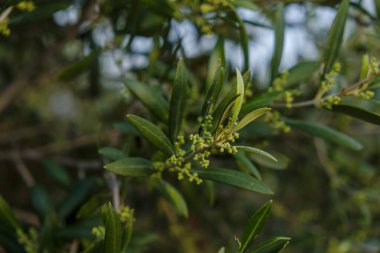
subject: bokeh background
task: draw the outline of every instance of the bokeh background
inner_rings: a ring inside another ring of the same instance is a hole
[[[210,77],[209,61],[219,37],[223,37],[228,75],[232,76],[234,67],[244,69],[244,60],[238,28],[225,17],[202,11],[201,4],[218,4],[219,1],[116,0],[112,1],[90,0],[56,1],[34,0],[35,8],[31,12],[14,8],[8,17],[9,34],[0,34],[0,193],[9,203],[22,223],[39,228],[44,224],[43,210],[47,205],[64,206],[66,202],[74,203],[67,211],[69,215],[54,233],[56,240],[71,242],[71,235],[87,237],[92,223],[77,225],[74,211],[92,196],[109,194],[109,178],[102,167],[107,161],[98,152],[99,147],[110,146],[126,150],[131,149],[125,143],[135,137],[125,117],[128,112],[146,112],[142,105],[123,87],[122,77],[138,78],[155,86],[168,86],[175,73],[175,67],[180,56],[184,57],[193,81],[201,90]],[[380,130],[378,126],[340,114],[310,108],[284,111],[286,115],[317,121],[343,131],[360,141],[364,147],[361,151],[354,151],[293,131],[287,134],[261,127],[247,129],[250,142],[267,147],[283,159],[280,165],[256,163],[265,180],[275,192],[273,210],[261,238],[280,235],[293,238],[286,252],[327,252],[332,253],[357,252],[380,253]],[[136,210],[136,227],[131,252],[215,252],[235,235],[239,235],[249,217],[268,197],[223,186],[217,188],[214,201],[211,205],[206,189],[184,184],[181,188],[190,208],[190,218],[179,217],[159,195],[137,180],[126,180],[126,203]],[[317,1],[285,1],[285,36],[280,71],[284,71],[301,62],[319,60],[340,1]],[[380,17],[378,0],[352,1],[339,59],[342,66],[341,83],[348,83],[358,78],[363,53],[380,58]],[[273,27],[273,20],[278,1],[235,1],[244,3],[236,10],[245,25],[248,37],[249,68],[252,72],[251,88],[254,94],[266,89],[270,84],[270,63],[275,43]],[[1,1],[0,6],[0,27],[5,22],[1,15],[19,1]],[[316,77],[302,81],[306,96],[310,96]],[[380,93],[376,92],[375,99],[380,100]]]

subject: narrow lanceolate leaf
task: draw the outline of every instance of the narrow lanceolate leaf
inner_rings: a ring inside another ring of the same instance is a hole
[[[200,169],[192,170],[192,172],[198,173],[199,177],[204,179],[218,182],[240,188],[247,190],[264,194],[274,194],[271,190],[266,184],[259,180],[244,173],[237,171],[228,169],[220,168],[210,168],[208,169]]]
[[[255,110],[248,114],[240,121],[238,123],[234,128],[233,131],[238,131],[243,128],[250,123],[261,116],[272,109],[268,108],[261,108],[256,110]]]
[[[224,42],[224,38],[221,36],[219,36],[214,49],[210,57],[208,65],[207,86],[208,90],[211,84],[212,85],[213,80],[215,80],[215,72],[216,74],[218,68],[222,67],[223,68],[225,67],[225,63]]]
[[[232,114],[231,122],[233,123],[237,121],[241,108],[243,103],[244,97],[244,82],[241,74],[239,70],[236,68],[237,79],[236,88],[236,95],[238,95],[240,96],[236,99]]]
[[[245,228],[241,239],[241,243],[240,252],[244,253],[249,246],[255,239],[262,229],[263,226],[267,220],[272,205],[272,201],[271,200],[267,202],[267,203],[260,207],[260,209],[255,212],[251,217],[248,222],[247,226]]]
[[[213,116],[213,126],[212,133],[214,133],[217,129],[220,124],[223,124],[228,115],[231,115],[231,111],[236,101],[236,99],[241,95],[237,95],[231,96],[233,94],[229,93],[223,99],[217,107],[214,112],[212,116]]]
[[[271,81],[273,81],[277,75],[281,60],[282,56],[283,47],[284,41],[285,23],[284,12],[284,7],[283,3],[279,3],[277,6],[277,10],[276,12],[274,24],[275,40],[274,51],[271,63]]]
[[[249,39],[248,34],[245,26],[243,21],[237,11],[235,7],[231,4],[229,6],[231,10],[234,14],[236,21],[236,22],[239,26],[240,38],[241,45],[243,53],[244,61],[244,71],[248,70],[249,68],[249,43],[248,45]]]
[[[341,104],[333,106],[332,110],[336,112],[340,112],[355,118],[368,122],[373,124],[380,125],[380,103],[376,103],[375,101],[359,99],[360,98],[343,98]]]
[[[132,125],[137,129],[144,138],[164,153],[168,155],[172,155],[176,152],[173,146],[167,136],[164,134],[162,130],[155,125],[149,121],[134,115],[129,115],[127,116]]]
[[[188,210],[187,205],[183,197],[179,191],[173,186],[167,182],[161,180],[158,185],[158,188],[164,197],[170,204],[174,206],[179,214],[185,217],[188,217]]]
[[[239,166],[240,169],[254,176],[258,179],[261,180],[261,175],[259,171],[258,171],[256,167],[243,152],[239,151],[234,156],[238,166]]]
[[[362,56],[362,63],[360,77],[359,79],[361,80],[367,77],[367,76],[369,69],[368,67],[369,63],[369,58],[368,54],[366,54]]]
[[[358,141],[347,135],[343,133],[331,128],[317,123],[306,121],[297,120],[289,119],[285,119],[285,122],[292,127],[297,128],[308,134],[322,138],[326,140],[352,149],[357,151],[362,149],[362,145]]]
[[[252,153],[265,157],[274,161],[277,162],[278,160],[273,156],[267,152],[263,150],[257,148],[245,146],[235,146],[238,150],[245,151],[251,153]]]
[[[290,238],[288,237],[276,237],[276,238],[266,241],[260,244],[251,251],[249,252],[252,253],[277,253],[279,252],[286,247],[290,240]]]
[[[7,202],[6,202],[2,196],[0,196],[0,223],[11,228],[16,230],[16,229],[20,227],[20,225],[10,207]]]
[[[348,14],[350,1],[348,0],[343,0],[338,10],[337,16],[335,18],[332,25],[328,35],[327,43],[324,50],[323,58],[324,70],[323,74],[330,72],[335,60],[338,55],[342,42],[345,26]]]
[[[103,206],[102,211],[105,221],[105,235],[103,248],[103,252],[106,253],[120,253],[121,251],[121,226],[120,221],[118,215],[110,203],[107,205]]]
[[[177,139],[181,126],[184,116],[186,106],[186,102],[188,98],[188,81],[185,67],[182,57],[177,66],[177,70],[172,92],[169,110],[169,134],[170,140],[174,143]]]
[[[126,176],[132,176],[137,177],[148,176],[155,172],[154,171],[152,164],[147,160],[142,158],[138,158],[128,157],[129,158],[124,158],[111,163],[104,166],[105,169],[119,175]]]
[[[214,80],[207,92],[207,93],[204,104],[203,103],[201,114],[202,118],[209,114],[211,108],[216,102],[220,92],[224,79],[224,77],[225,73],[224,68],[219,65],[215,73]]]
[[[278,92],[274,91],[276,92],[267,93],[257,96],[249,100],[242,106],[241,113],[243,115],[245,115],[256,109],[258,109],[262,107],[270,106],[275,98],[281,94],[281,92]]]
[[[155,117],[163,122],[167,122],[168,116],[168,112],[169,106],[166,100],[159,94],[149,86],[145,84],[132,79],[125,78],[123,81],[125,85],[131,93],[141,101],[146,107]]]
[[[126,157],[126,154],[121,150],[111,147],[103,147],[98,150],[99,155],[100,154],[103,155],[103,156],[112,160],[116,160],[121,159]]]
[[[271,155],[277,159],[275,160],[274,160],[265,156],[254,153],[249,153],[249,158],[253,160],[256,164],[266,168],[280,170],[286,169],[288,166],[289,162],[289,158],[285,155],[281,153],[274,151],[270,151]]]
[[[319,69],[320,65],[321,64],[317,61],[305,61],[297,64],[289,69],[289,73],[287,79],[286,87],[289,88],[297,86],[303,82],[304,82],[310,79],[315,72]]]

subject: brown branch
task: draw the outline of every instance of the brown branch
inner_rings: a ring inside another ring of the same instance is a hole
[[[18,152],[14,152],[12,156],[11,155],[12,159],[13,160],[17,170],[21,177],[24,181],[27,186],[31,188],[32,187],[34,186],[35,182],[35,181],[29,170],[26,166],[25,164],[22,160]]]

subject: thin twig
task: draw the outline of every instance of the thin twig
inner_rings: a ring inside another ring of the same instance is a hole
[[[18,152],[14,152],[12,156],[12,158],[16,167],[17,170],[27,186],[29,187],[33,187],[35,183],[35,181],[33,177],[23,161],[22,160]]]

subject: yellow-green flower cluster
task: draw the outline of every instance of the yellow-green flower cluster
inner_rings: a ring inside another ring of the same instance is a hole
[[[287,83],[287,80],[289,73],[288,71],[285,71],[281,73],[279,77],[276,78],[273,82],[273,83],[272,87],[269,87],[268,91],[271,92],[278,91],[282,91]]]
[[[360,91],[359,94],[360,97],[364,99],[369,100],[373,97],[375,93],[373,91],[367,90],[363,90],[365,91]]]
[[[339,74],[341,67],[342,66],[338,63],[333,64],[333,68],[330,72],[325,75],[325,80],[321,82],[321,89],[323,93],[323,94],[327,92],[331,91],[336,84],[336,80],[335,79],[338,74]]]
[[[31,1],[23,1],[19,2],[16,6],[19,10],[30,12],[34,10],[35,8],[35,6],[33,2]]]
[[[271,112],[267,112],[264,117],[264,121],[270,124],[273,128],[281,131],[285,133],[289,133],[291,130],[290,126],[286,125],[286,123],[280,119],[280,113],[277,111],[273,111]]]
[[[9,20],[10,19],[6,18],[0,22],[0,34],[2,34],[4,36],[9,36],[10,34],[10,30],[8,24],[9,26]]]
[[[37,231],[33,228],[30,228],[27,234],[22,229],[18,229],[17,232],[18,242],[24,246],[26,252],[29,253],[37,253],[38,251],[38,235]]]
[[[328,109],[332,109],[333,105],[338,105],[341,101],[341,97],[339,96],[333,95],[331,96],[327,96],[324,100],[323,98],[320,102],[320,105]]]
[[[121,222],[127,222],[131,220],[133,221],[134,217],[134,210],[127,206],[121,205],[118,211],[118,213]]]
[[[96,237],[100,239],[103,239],[105,236],[105,227],[103,226],[95,226],[97,227],[93,227],[91,231],[92,234]]]

